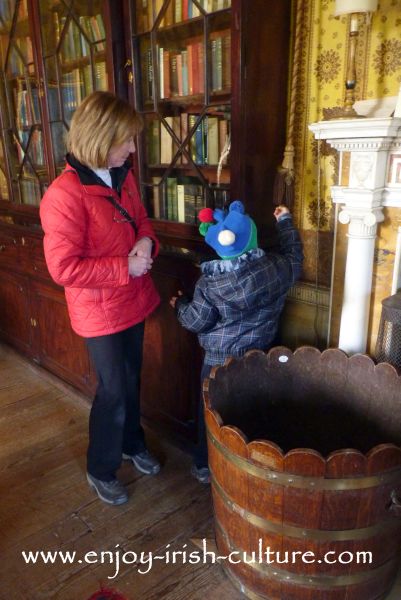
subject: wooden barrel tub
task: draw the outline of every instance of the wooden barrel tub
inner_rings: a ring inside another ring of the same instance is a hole
[[[366,355],[356,355],[349,358],[340,350],[327,350],[322,353],[312,347],[302,347],[294,353],[283,347],[275,347],[267,353],[252,351],[213,370],[203,385],[215,520],[216,539],[219,555],[231,558],[220,561],[227,573],[244,595],[252,599],[287,600],[374,600],[385,598],[391,588],[397,573],[401,546],[400,496],[401,490],[401,378],[393,367],[385,363],[376,364]]]

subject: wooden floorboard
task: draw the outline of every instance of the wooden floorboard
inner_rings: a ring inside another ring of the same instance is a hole
[[[133,553],[164,554],[167,548],[197,550],[191,539],[210,536],[213,528],[210,488],[200,484],[189,475],[190,456],[149,431],[148,436],[149,445],[162,461],[163,469],[157,477],[147,477],[139,474],[125,461],[118,475],[128,488],[130,501],[121,507],[108,506],[99,501],[86,482],[85,470],[89,405],[82,396],[43,370],[32,365],[6,346],[0,345],[0,600],[85,600],[102,586],[118,590],[131,600],[210,598],[235,600],[241,596],[232,586],[219,565],[166,564],[157,559],[148,574],[139,574],[137,564],[121,565],[116,577],[116,552],[132,557]],[[62,551],[76,552],[76,560],[70,565],[59,561],[54,564],[25,564],[21,551]],[[87,564],[81,559],[90,551],[111,553],[114,562],[110,565],[110,555],[104,555],[104,563]]]
[[[0,346],[0,600],[86,600],[102,586],[117,590],[131,600],[238,600],[243,597],[227,578],[220,564],[184,564],[179,560],[172,565],[172,551],[197,552],[203,539],[208,538],[209,547],[213,548],[213,521],[210,488],[197,483],[189,474],[190,456],[149,430],[148,435],[149,444],[164,466],[156,477],[147,477],[139,474],[125,461],[118,475],[127,486],[130,497],[129,502],[119,507],[109,506],[99,501],[86,482],[85,471],[89,404],[81,394],[43,370],[32,365],[6,346]],[[76,553],[76,558],[71,565],[58,560],[53,564],[25,564],[21,551],[59,551]],[[104,553],[102,562],[86,563],[82,558],[89,552]],[[154,558],[152,567],[146,575],[138,570],[148,570],[149,556],[162,556],[170,551],[170,562]],[[401,577],[400,576],[388,600],[401,600]],[[116,564],[117,553],[133,559],[139,557],[135,564]],[[142,552],[145,562],[138,562]]]

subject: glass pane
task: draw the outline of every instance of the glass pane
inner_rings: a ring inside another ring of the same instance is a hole
[[[51,124],[51,128],[52,142],[53,144],[55,161],[57,165],[61,165],[64,161],[65,153],[65,139],[67,134],[67,130],[62,122],[55,122]]]
[[[108,67],[106,60],[106,32],[103,16],[104,0],[98,0],[46,0],[40,0],[40,13],[42,41],[46,49],[45,70],[48,104],[52,131],[53,153],[58,171],[64,161],[65,149],[65,133],[68,129],[73,113],[84,98],[96,89],[101,90],[109,90]],[[45,40],[47,27],[53,22],[54,31],[52,41]]]

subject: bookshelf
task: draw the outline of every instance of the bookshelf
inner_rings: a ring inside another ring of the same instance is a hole
[[[198,210],[204,206],[217,207],[227,205],[231,199],[241,198],[256,217],[266,238],[272,223],[267,196],[272,192],[274,176],[284,142],[290,2],[271,3],[255,0],[251,3],[240,0],[139,0],[128,4],[134,77],[132,100],[143,116],[145,124],[138,155],[141,192],[149,213],[157,222],[156,227],[160,232],[174,231],[174,236],[184,239],[196,236]]]

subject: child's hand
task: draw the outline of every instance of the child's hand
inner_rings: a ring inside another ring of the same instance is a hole
[[[278,222],[279,217],[285,214],[289,214],[290,213],[289,208],[283,205],[278,205],[273,213],[275,217]]]
[[[169,303],[172,308],[176,308],[175,307],[178,297],[183,296],[183,292],[180,290],[178,292],[178,296],[174,296],[170,299]]]

